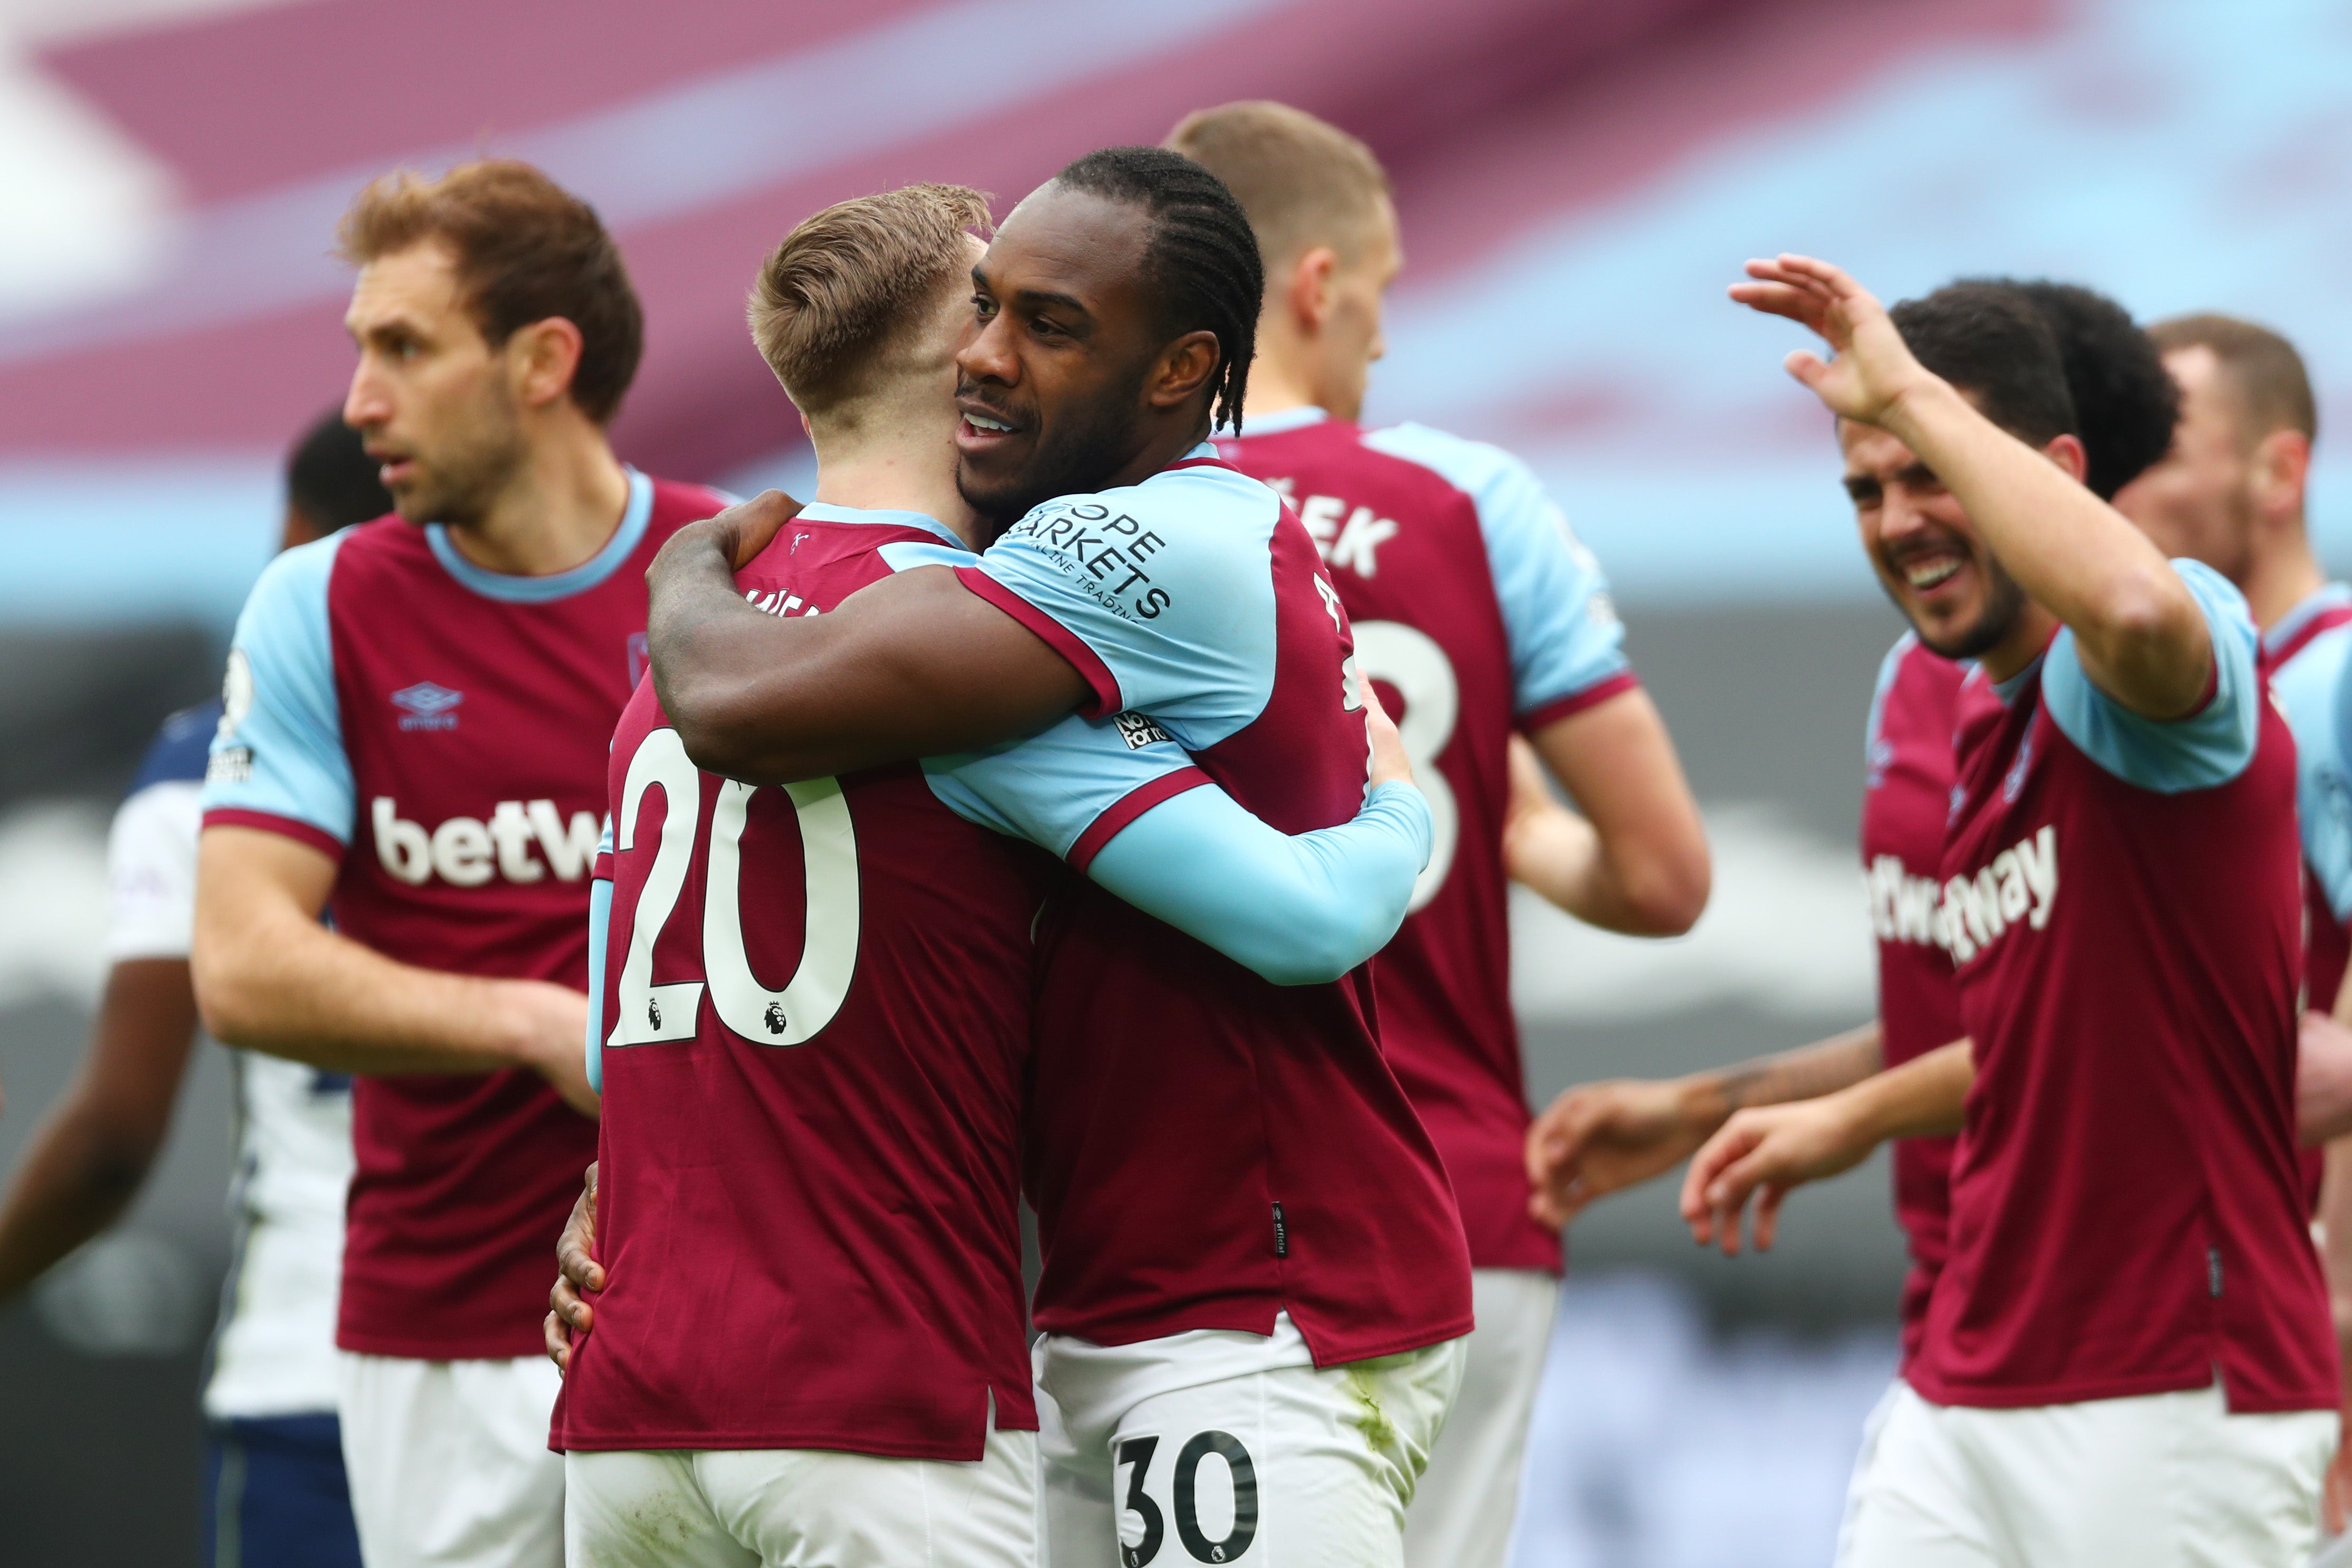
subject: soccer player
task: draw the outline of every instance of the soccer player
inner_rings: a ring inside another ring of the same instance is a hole
[[[264,1568],[357,1568],[359,1558],[337,1428],[332,1326],[345,1188],[351,1167],[349,1081],[342,1075],[241,1051],[234,1053],[239,1155],[230,1202],[237,1235],[205,1386],[205,1561]],[[167,717],[115,817],[109,842],[110,972],[86,1062],[73,1085],[36,1130],[0,1201],[0,1300],[16,1295],[52,1265],[113,1222],[135,1196],[167,1134],[195,1030],[196,1007],[187,957],[194,912],[201,779],[222,708],[217,698]],[[391,504],[355,433],[333,412],[312,427],[289,454],[280,549],[289,549],[382,514]]]
[[[1616,1080],[1571,1087],[1543,1114],[1528,1143],[1535,1211],[1549,1223],[1563,1224],[1599,1198],[1661,1173],[1696,1151],[1739,1106],[1779,1103],[1831,1092],[1958,1038],[1958,995],[1937,914],[1944,824],[1952,779],[1951,737],[1968,639],[1957,661],[1930,649],[1907,630],[1883,660],[1864,729],[1865,789],[1861,832],[1862,870],[1877,952],[1881,1015],[1860,1028],[1792,1051],[1670,1081]],[[2086,487],[2108,500],[2165,455],[2179,414],[2179,393],[2154,342],[2114,300],[2077,285],[1989,279],[2031,305],[2054,334],[2084,453]],[[1894,1151],[1896,1215],[1913,1258],[1900,1312],[1906,1357],[1916,1352],[1929,1291],[1944,1254],[1949,1137],[1900,1139]]]
[[[346,321],[360,351],[343,416],[362,433],[398,514],[284,554],[263,574],[238,622],[205,789],[193,967],[206,1027],[226,1041],[353,1075],[354,1150],[338,1323],[343,1444],[360,1541],[371,1568],[423,1563],[551,1564],[562,1562],[562,1462],[544,1447],[557,1375],[536,1352],[545,1255],[594,1148],[593,1096],[584,1080],[586,917],[608,737],[643,664],[646,563],[676,528],[724,505],[712,492],[651,480],[617,462],[604,434],[640,357],[642,316],[616,248],[592,210],[526,164],[485,161],[432,181],[394,174],[367,187],[341,223],[341,252],[360,271]]]
[[[1849,1167],[1880,1137],[1963,1127],[1951,1178],[1952,1255],[1935,1287],[1923,1348],[1886,1416],[1850,1530],[1848,1561],[1860,1564],[2300,1561],[2314,1543],[2320,1481],[2336,1437],[2334,1346],[2294,1157],[2294,1005],[2300,943],[2292,740],[2264,694],[2244,601],[2210,568],[2173,562],[2075,480],[2084,472],[2053,340],[2027,308],[1996,289],[1962,284],[1889,313],[1838,268],[1788,256],[1750,265],[1735,299],[1815,329],[1838,355],[1791,354],[1788,367],[1833,411],[1866,546],[1924,642],[1950,645],[1972,627],[1990,634],[1963,688],[1941,904],[1971,1042],[1944,1048],[1821,1101],[1738,1113],[1693,1160],[1683,1204],[1697,1239],[1728,1240],[1748,1198]]]
[[[1510,1008],[1504,845],[1512,797],[1508,742],[1523,730],[1583,813],[1552,810],[1538,780],[1518,829],[1520,877],[1592,925],[1644,935],[1681,934],[1699,915],[1709,869],[1701,822],[1660,716],[1632,674],[1601,569],[1524,465],[1498,449],[1412,424],[1369,432],[1357,425],[1370,362],[1381,353],[1381,301],[1402,258],[1386,175],[1368,147],[1335,127],[1277,102],[1238,102],[1191,114],[1167,142],[1220,176],[1247,211],[1268,275],[1243,435],[1218,441],[1220,455],[1287,497],[1316,539],[1354,632],[1360,670],[1402,695],[1399,723],[1438,824],[1435,849],[1402,930],[1374,967],[1383,1050],[1446,1162],[1470,1247],[1476,1316],[1463,1386],[1407,1516],[1407,1560],[1418,1568],[1501,1568],[1509,1552],[1525,1436],[1556,1305],[1561,1244],[1529,1217],[1522,1149],[1529,1117],[1516,1019]]]
[[[776,526],[789,508],[771,497],[681,537],[656,564],[651,626],[656,689],[689,757],[709,770],[756,782],[794,780],[1030,735],[1069,714],[1148,713],[1244,807],[1286,832],[1336,826],[1359,810],[1366,779],[1361,722],[1330,661],[1344,615],[1305,530],[1271,491],[1221,464],[1202,438],[1243,402],[1264,277],[1244,214],[1213,175],[1169,152],[1132,147],[1081,158],[1013,211],[973,274],[979,323],[960,358],[959,489],[979,514],[1012,525],[973,567],[899,571],[819,617],[764,615],[740,599],[729,570],[746,528]],[[1442,1164],[1381,1057],[1364,971],[1330,984],[1278,987],[1088,883],[1065,886],[1044,915],[1024,1187],[1038,1212],[1045,1264],[1035,1306],[1048,1550],[1065,1563],[1184,1549],[1202,1562],[1257,1551],[1269,1564],[1401,1562],[1403,1512],[1455,1385],[1471,1314],[1468,1260]]]
[[[1427,810],[1411,789],[1378,782],[1353,823],[1292,841],[1247,817],[1148,718],[1069,719],[1011,749],[759,790],[695,771],[644,683],[622,717],[611,764],[614,897],[600,1165],[606,1280],[558,1409],[556,1443],[568,1449],[568,1545],[574,1564],[642,1561],[644,1518],[664,1519],[665,1562],[1025,1564],[1034,1560],[1034,1456],[1017,1220],[1019,1120],[1030,1030],[1031,939],[1048,862],[989,828],[1013,831],[1271,979],[1329,983],[1392,936],[1428,852]],[[780,616],[820,614],[892,570],[972,560],[973,518],[954,488],[955,365],[986,204],[968,189],[920,186],[835,205],[796,227],[763,267],[751,308],[754,337],[807,421],[819,465],[818,496],[735,580],[748,601]],[[756,1375],[725,1346],[756,1342]],[[1328,674],[1339,680],[1344,646],[1332,636]]]

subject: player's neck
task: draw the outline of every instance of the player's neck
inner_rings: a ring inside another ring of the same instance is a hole
[[[2298,525],[2254,551],[2242,589],[2257,629],[2266,632],[2326,583],[2326,577],[2311,549],[2308,538],[2298,520]]]
[[[450,540],[466,559],[487,570],[515,576],[549,576],[587,562],[611,539],[625,511],[630,489],[627,474],[611,450],[601,429],[581,415],[554,423],[533,441],[527,462],[478,520],[450,528]]]
[[[1283,353],[1279,346],[1267,342],[1262,333],[1257,352],[1252,362],[1242,425],[1246,431],[1248,420],[1306,407],[1329,409],[1311,377],[1301,373],[1292,356]]]
[[[825,504],[862,509],[913,511],[934,517],[975,549],[982,548],[977,520],[957,489],[953,469],[951,436],[943,430],[936,436],[865,444],[818,442],[818,480],[814,499]]]
[[[2011,679],[2027,669],[2045,650],[2060,624],[2053,613],[2032,600],[2024,601],[2006,635],[1978,661],[1988,677],[1997,683]]]

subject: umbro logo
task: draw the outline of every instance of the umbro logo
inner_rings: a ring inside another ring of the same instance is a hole
[[[457,728],[456,708],[464,701],[463,694],[426,680],[391,693],[390,701],[404,711],[397,726],[403,730],[442,730]]]

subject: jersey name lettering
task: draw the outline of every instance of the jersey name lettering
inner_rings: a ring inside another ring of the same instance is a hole
[[[1878,854],[1862,873],[1874,930],[1879,940],[1950,947],[1940,901],[1944,889],[1935,878],[1911,875],[1903,862],[1893,854]]]
[[[1345,500],[1330,496],[1318,495],[1308,497],[1298,507],[1300,518],[1313,538],[1322,560],[1336,568],[1345,568],[1369,579],[1377,574],[1377,549],[1398,534],[1401,527],[1394,519],[1376,517],[1372,507],[1359,505],[1350,509]],[[1287,497],[1289,486],[1276,486]]]
[[[2034,931],[2046,928],[2058,885],[2054,825],[2047,825],[2000,853],[1972,878],[1957,876],[1946,882],[1940,918],[1956,962],[1966,963],[2022,920]]]
[[[371,821],[379,859],[386,871],[404,883],[420,886],[436,875],[456,886],[479,886],[498,876],[515,883],[538,883],[551,871],[559,882],[577,882],[586,875],[593,861],[600,831],[599,819],[590,811],[573,811],[567,824],[552,800],[499,801],[487,821],[465,816],[452,817],[429,831],[415,821],[400,818],[394,799],[379,795],[371,801]]]

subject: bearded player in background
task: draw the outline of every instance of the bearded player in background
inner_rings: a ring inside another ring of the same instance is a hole
[[[463,165],[437,181],[392,175],[363,190],[341,226],[342,255],[361,268],[346,323],[360,350],[344,415],[363,435],[399,513],[285,554],[264,573],[239,620],[205,789],[193,969],[206,1026],[223,1041],[354,1074],[352,1182],[338,1324],[343,1446],[362,1552],[371,1568],[432,1563],[550,1568],[562,1561],[562,1466],[545,1443],[558,1375],[537,1352],[546,1259],[596,1143],[583,1058],[589,888],[612,728],[643,666],[646,564],[674,530],[724,506],[713,492],[654,481],[621,465],[604,436],[641,354],[643,318],[616,247],[592,210],[527,164],[494,162]]]
[[[1335,127],[1280,103],[1243,101],[1191,114],[1167,141],[1233,188],[1256,235],[1267,274],[1244,434],[1218,441],[1220,455],[1286,496],[1316,539],[1354,629],[1360,670],[1395,693],[1397,720],[1438,825],[1433,854],[1414,892],[1414,912],[1374,967],[1384,1051],[1446,1162],[1471,1249],[1476,1318],[1463,1386],[1407,1517],[1407,1561],[1417,1568],[1500,1568],[1509,1553],[1525,1437],[1557,1302],[1560,1242],[1529,1219],[1521,1150],[1528,1115],[1517,1023],[1509,1003],[1505,842],[1510,826],[1514,873],[1583,920],[1616,931],[1667,936],[1688,929],[1706,900],[1709,864],[1699,818],[1661,718],[1632,674],[1600,568],[1525,465],[1498,449],[1412,424],[1370,432],[1358,426],[1370,362],[1381,355],[1381,298],[1402,260],[1386,174],[1368,147]],[[1581,817],[1543,802],[1513,820],[1510,755],[1520,731],[1577,802]]]

